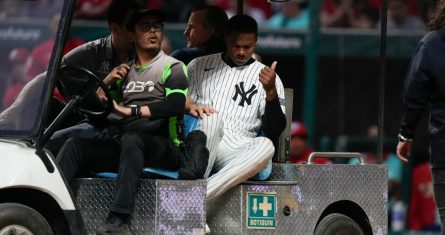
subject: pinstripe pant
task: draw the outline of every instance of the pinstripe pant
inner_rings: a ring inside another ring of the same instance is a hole
[[[219,196],[231,188],[247,180],[266,167],[270,159],[272,159],[275,150],[271,141],[264,137],[246,137],[223,129],[223,123],[219,114],[215,114],[201,119],[198,125],[199,129],[206,133],[208,138],[207,143],[207,147],[210,153],[208,168],[206,172],[206,178],[212,171],[214,174],[207,178],[207,201],[211,200]]]

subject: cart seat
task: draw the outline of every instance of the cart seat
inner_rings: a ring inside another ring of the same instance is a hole
[[[163,179],[179,179],[178,171],[174,171],[161,168],[157,167],[147,167],[143,169],[142,178]],[[192,131],[196,130],[197,126],[198,120],[197,118],[190,115],[184,115],[184,132],[186,136]],[[250,179],[255,180],[266,180],[270,175],[272,171],[272,161],[270,161],[266,168],[262,171],[258,173]],[[106,178],[117,179],[117,173],[109,172],[102,172],[94,174],[98,177],[102,178]],[[264,136],[261,131],[258,136]]]

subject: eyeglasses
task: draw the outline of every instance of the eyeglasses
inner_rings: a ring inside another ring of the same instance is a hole
[[[155,31],[162,31],[163,27],[163,24],[159,22],[151,22],[153,23],[147,22],[141,22],[137,24],[138,29],[143,32],[147,32],[151,30],[152,27]]]

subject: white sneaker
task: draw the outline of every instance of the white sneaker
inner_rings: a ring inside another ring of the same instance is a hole
[[[209,232],[211,232],[209,227],[207,223],[206,224],[204,234],[207,235],[211,233]]]

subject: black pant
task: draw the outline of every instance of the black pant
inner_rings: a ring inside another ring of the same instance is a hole
[[[98,172],[103,171],[109,171],[118,172],[117,186],[111,211],[122,213],[131,214],[131,209],[134,203],[138,182],[144,166],[157,167],[173,170],[177,170],[182,153],[179,148],[175,146],[169,138],[161,136],[156,136],[138,132],[127,132],[119,139],[103,139],[71,138],[66,142],[58,154],[57,159],[61,170],[69,182],[73,179],[80,167]]]
[[[436,136],[436,137],[431,138],[431,145],[430,143],[431,151],[431,155],[430,160],[432,169],[431,169],[433,181],[433,186],[435,199],[438,209],[441,222],[442,230],[442,234],[445,234],[445,138]]]
[[[440,219],[441,220],[442,234],[445,234],[445,229],[444,231],[445,225],[445,169],[437,168],[432,168],[431,173],[432,171],[433,185],[434,193],[436,204],[438,208]]]

